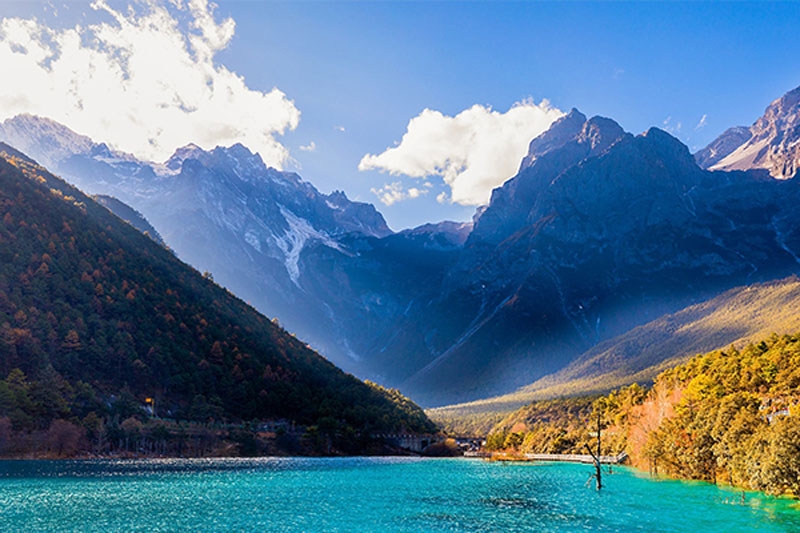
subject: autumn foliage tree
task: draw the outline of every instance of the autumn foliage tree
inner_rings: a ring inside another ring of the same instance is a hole
[[[600,398],[577,398],[533,403],[510,416],[494,429],[487,442],[489,448],[514,447],[523,451],[580,452],[586,442],[595,416],[601,416],[604,438],[603,454],[626,451],[635,466],[675,477],[723,483],[771,493],[787,493],[800,496],[800,342],[800,335],[775,336],[737,350],[733,347],[696,356],[683,364],[662,372],[648,391],[636,385],[620,389]],[[507,437],[515,428],[523,434],[523,444]]]

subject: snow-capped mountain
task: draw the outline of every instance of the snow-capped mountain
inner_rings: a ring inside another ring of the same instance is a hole
[[[80,135],[63,125],[57,122],[28,114],[22,114],[0,123],[0,137],[20,151],[27,154],[32,154],[41,165],[50,168],[57,166],[60,162],[72,156],[89,154],[95,144],[89,137]]]
[[[295,174],[266,167],[261,158],[240,144],[206,151],[195,145],[181,147],[163,164],[145,162],[96,142],[46,118],[23,115],[6,121],[0,127],[0,138],[24,150],[88,193],[113,196],[143,214],[178,256],[199,270],[211,273],[218,282],[249,301],[265,314],[278,317],[286,328],[312,343],[341,366],[353,371],[352,362],[360,358],[335,333],[338,327],[330,306],[308,291],[309,280],[304,263],[309,251],[347,257],[356,254],[347,242],[359,239],[388,236],[391,232],[382,216],[371,205],[350,201],[343,192],[323,194]]]
[[[404,391],[425,405],[440,405],[509,391],[561,368],[596,343],[734,286],[783,277],[800,271],[800,181],[772,179],[763,171],[710,172],[699,167],[685,144],[655,128],[635,137],[606,117],[587,118],[575,109],[531,142],[518,174],[493,192],[489,205],[478,210],[472,224],[440,223],[392,234],[373,205],[352,202],[341,192],[323,194],[295,174],[267,168],[258,156],[241,145],[205,150],[190,144],[161,164],[142,162],[31,116],[4,122],[1,139],[27,143],[29,153],[38,159],[36,136],[42,134],[42,153],[58,172],[89,192],[115,195],[143,214],[182,258],[296,333],[344,369]],[[703,155],[707,164],[720,164],[758,136],[751,130],[733,130]],[[785,117],[759,129],[789,142],[790,120]],[[785,98],[781,110],[793,108]]]
[[[700,166],[713,170],[732,170],[765,169],[773,178],[788,179],[795,177],[800,166],[800,86],[771,103],[760,118],[749,128],[739,127],[729,129],[695,156]]]

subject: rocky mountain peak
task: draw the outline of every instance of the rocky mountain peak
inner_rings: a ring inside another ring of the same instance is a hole
[[[788,139],[793,142],[797,141],[800,136],[798,129],[800,125],[800,86],[771,103],[765,111],[764,115],[757,120],[751,129],[755,140],[765,139],[780,142]]]
[[[449,249],[458,248],[464,245],[473,227],[471,222],[442,221],[437,223],[430,223],[400,232],[402,236],[422,242],[422,247],[430,249]]]
[[[698,184],[701,170],[686,145],[669,133],[661,129],[652,127],[645,133],[635,138],[637,148],[643,158],[640,164],[644,165],[643,169],[648,168],[645,174],[651,176],[659,176],[660,179],[682,188],[690,188]]]
[[[350,201],[349,200],[344,191],[338,190],[334,190],[328,195],[328,199],[332,204],[336,206],[340,206]]]
[[[100,143],[93,146],[89,152],[90,157],[100,157],[107,158],[114,157],[111,148],[105,143]]]
[[[199,159],[201,155],[205,153],[200,147],[193,143],[190,143],[185,146],[178,148],[169,159],[165,162],[165,166],[171,170],[175,171],[179,171],[184,161],[188,159]]]
[[[726,130],[709,145],[695,154],[695,159],[700,167],[706,169],[714,165],[721,160],[726,157],[740,146],[749,140],[753,136],[749,128],[744,126],[736,126]]]
[[[688,147],[675,137],[669,133],[661,129],[652,126],[648,131],[643,134],[643,138],[647,140],[651,146],[663,154],[669,154],[670,159],[675,159],[684,162],[689,162],[693,166],[695,165],[694,160],[689,151]]]
[[[698,154],[697,160],[712,170],[736,170],[763,169],[768,171],[771,176],[777,179],[789,179],[795,177],[800,166],[800,86],[771,103],[766,109],[764,113],[747,131],[732,134],[724,133]],[[715,160],[706,156],[719,146],[724,146],[728,150],[736,138],[744,140],[726,155]]]
[[[263,171],[266,167],[259,154],[251,152],[249,149],[240,143],[237,143],[229,147],[215,147],[210,154],[215,159],[215,163],[227,164],[232,165],[240,176],[242,176],[259,171]]]
[[[630,136],[613,120],[597,116],[587,119],[585,115],[575,109],[554,123],[551,127],[531,142],[528,156],[524,158],[518,174],[493,191],[489,206],[477,213],[473,219],[475,225],[467,243],[488,242],[497,243],[511,235],[527,220],[538,199],[562,173],[581,162],[602,154],[621,139]]]
[[[597,153],[605,149],[625,134],[624,130],[614,121],[604,117],[596,116],[589,119],[581,112],[573,108],[570,112],[553,123],[550,128],[531,141],[528,153],[523,160],[520,167],[520,172],[534,165],[536,161],[562,148],[567,144],[576,142],[582,145],[588,145],[591,153]]]
[[[204,150],[195,144],[191,143],[183,147],[178,148],[172,156],[165,162],[165,166],[173,171],[179,171],[186,160],[197,160],[205,167],[226,173],[231,172],[241,179],[251,180],[251,178],[264,175],[267,169],[260,156],[241,144],[237,143],[229,147],[218,146],[209,151]]]
[[[778,111],[784,111],[795,108],[800,102],[800,85],[787,93],[770,105],[770,108],[776,107]]]
[[[528,154],[523,159],[520,167],[520,171],[531,166],[536,159],[562,146],[573,139],[580,134],[587,120],[585,115],[573,108],[568,114],[560,118],[553,123],[550,128],[535,138],[530,142]]]
[[[606,149],[620,138],[626,134],[621,126],[613,120],[603,117],[595,116],[584,123],[580,133],[577,137],[577,142],[590,145],[591,153],[595,154]]]
[[[73,154],[87,154],[94,145],[93,141],[88,137],[77,133],[69,128],[51,119],[28,114],[21,114],[0,123],[0,140],[5,142],[23,152],[32,154],[43,165],[48,167],[55,166],[57,162]]]

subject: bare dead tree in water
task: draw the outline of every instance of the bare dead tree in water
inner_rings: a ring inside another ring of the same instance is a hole
[[[596,473],[592,477],[596,478],[596,486],[597,490],[602,489],[602,477],[600,457],[601,457],[601,420],[599,412],[597,418],[597,427],[596,431],[597,443],[596,455],[587,443],[585,446],[594,461]]]

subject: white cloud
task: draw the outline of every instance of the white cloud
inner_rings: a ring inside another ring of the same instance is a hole
[[[493,189],[515,174],[531,140],[544,131],[563,113],[543,101],[539,104],[527,100],[514,105],[504,114],[481,105],[475,105],[452,118],[434,110],[426,109],[408,123],[407,130],[398,144],[377,155],[367,154],[360,160],[359,171],[376,169],[394,175],[405,175],[418,178],[440,176],[451,189],[451,201],[466,205],[478,205],[487,203]]]
[[[316,151],[316,145],[314,141],[311,141],[308,145],[304,145],[299,147],[300,151],[312,152]]]
[[[260,91],[249,88],[243,77],[214,62],[216,54],[227,47],[234,35],[235,24],[231,17],[217,22],[213,6],[202,0],[177,1],[166,3],[153,0],[140,1],[124,10],[116,10],[102,0],[92,2],[98,22],[64,29],[51,29],[35,19],[7,18],[0,20],[0,62],[6,75],[0,85],[0,120],[24,112],[48,117],[65,124],[74,130],[146,159],[160,161],[168,157],[175,148],[193,142],[205,148],[240,142],[259,152],[266,163],[280,168],[289,158],[288,151],[275,137],[298,125],[300,112],[281,90]]]
[[[697,125],[696,125],[694,129],[699,130],[703,128],[707,125],[707,114],[703,114]]]
[[[671,134],[675,136],[679,135],[681,133],[682,125],[681,121],[674,123],[672,121],[672,116],[668,116],[663,122],[664,130]]]
[[[409,199],[414,199],[427,194],[430,188],[427,183],[423,185],[427,188],[423,189],[415,187],[405,189],[403,185],[399,180],[385,185],[380,188],[372,188],[371,192],[376,195],[383,204],[389,206],[395,203]]]

